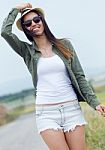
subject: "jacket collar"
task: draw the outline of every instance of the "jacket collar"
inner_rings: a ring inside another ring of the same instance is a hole
[[[32,43],[33,50],[38,51],[39,51],[37,44],[36,44],[34,40]]]

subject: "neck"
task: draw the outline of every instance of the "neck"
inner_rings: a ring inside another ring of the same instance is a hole
[[[44,49],[48,46],[52,44],[50,42],[45,35],[41,35],[43,36],[35,37],[34,40],[37,45],[39,49]]]

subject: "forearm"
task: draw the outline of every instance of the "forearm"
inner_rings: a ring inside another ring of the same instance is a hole
[[[1,35],[7,42],[12,48],[17,53],[22,57],[24,57],[25,53],[25,46],[24,42],[23,42],[20,40],[19,39],[16,35],[12,33],[12,27],[17,16],[19,12],[20,11],[16,8],[13,8],[9,13],[8,15],[3,22],[3,24],[1,30]]]
[[[77,81],[81,92],[85,98],[87,103],[92,107],[95,109],[96,109],[96,105],[97,107],[100,103],[99,100],[98,100],[96,95],[89,84],[87,80],[86,80],[84,75],[80,75],[78,78],[78,74],[76,78]]]
[[[15,19],[19,12],[23,12],[21,11],[24,10],[26,8],[32,8],[32,5],[29,3],[22,3],[24,4],[20,4],[14,7],[9,13],[7,17],[6,19],[5,17],[5,19],[2,26],[1,32],[1,36],[5,37],[5,34],[10,34],[12,30],[12,26],[15,20]]]
[[[85,98],[88,104],[95,109],[97,105],[101,104],[100,103],[97,98],[91,87],[85,77],[85,75],[80,63],[76,54],[74,50],[74,57],[73,55],[74,58],[72,59],[72,63],[71,67],[72,65],[72,70],[79,86],[81,92]]]
[[[100,103],[97,98],[91,87],[85,77],[85,75],[81,65],[79,61],[76,53],[70,41],[67,41],[67,44],[70,50],[72,50],[73,54],[73,57],[71,59],[71,69],[74,75],[75,79],[82,94],[86,100],[86,101],[89,105],[95,109],[96,109],[96,106],[100,104]]]
[[[8,34],[11,34],[12,32],[12,25],[13,25],[16,18],[19,12],[20,11],[16,8],[13,8],[9,13],[7,17],[4,19],[1,30],[1,36],[5,38],[6,38],[7,33]]]

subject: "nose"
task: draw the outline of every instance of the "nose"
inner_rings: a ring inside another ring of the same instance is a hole
[[[35,25],[36,24],[32,19],[32,23],[31,26]]]

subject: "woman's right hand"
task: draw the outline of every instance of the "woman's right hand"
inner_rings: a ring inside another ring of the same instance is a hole
[[[32,4],[28,3],[22,3],[24,4],[17,5],[16,8],[21,12],[26,8],[32,8]]]

